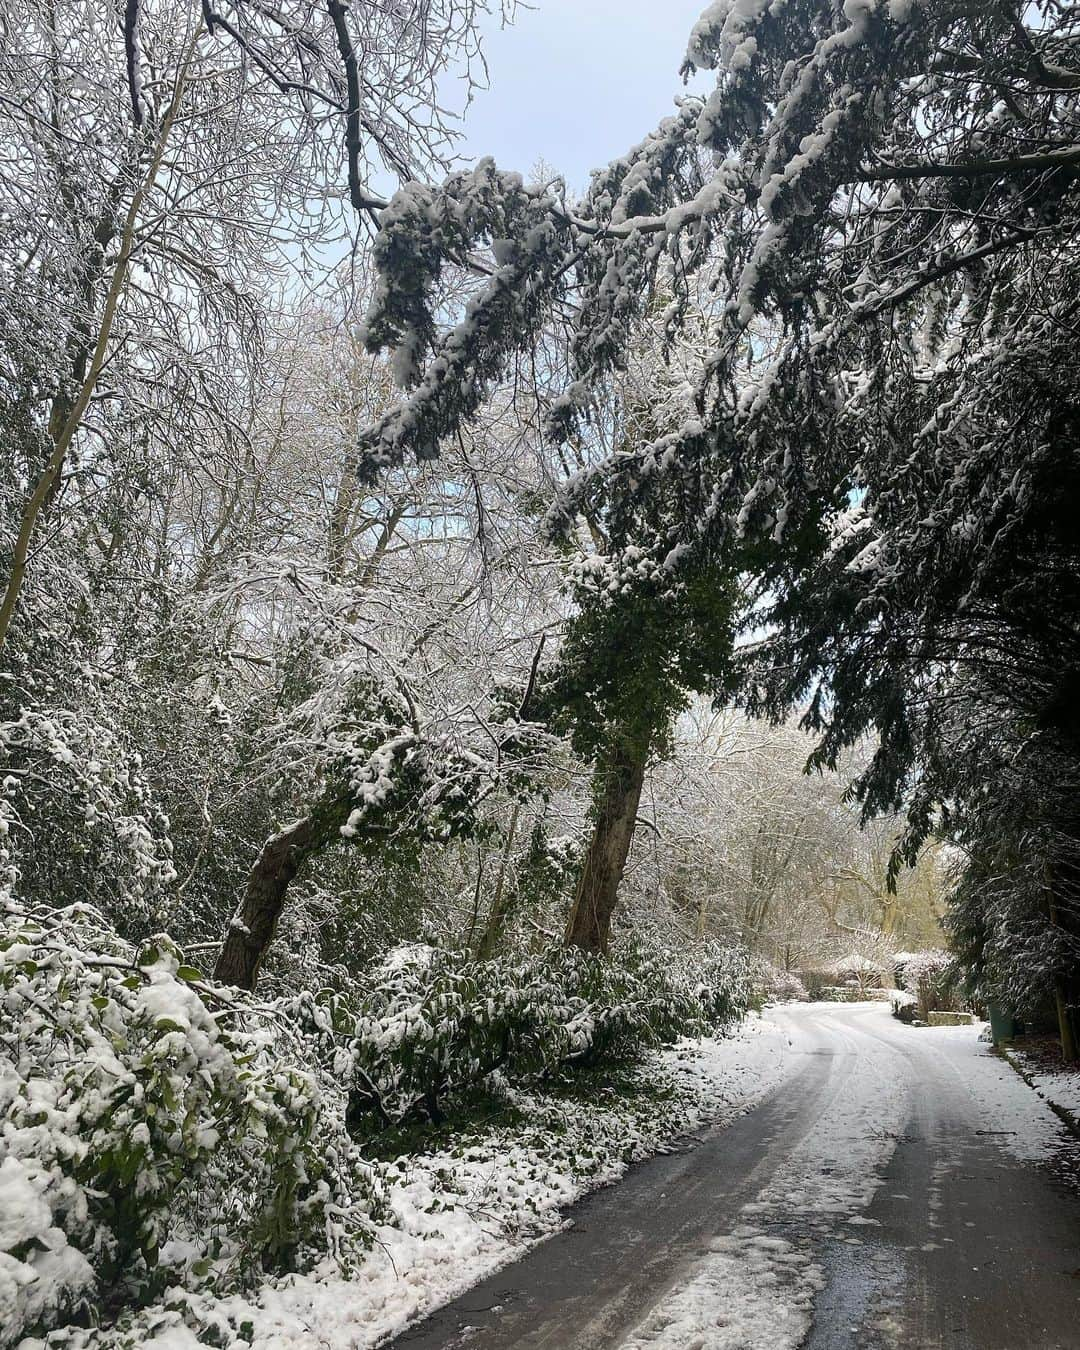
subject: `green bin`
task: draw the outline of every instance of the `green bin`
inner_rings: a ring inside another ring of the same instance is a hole
[[[1019,1032],[1019,1025],[1014,1016],[997,1005],[992,1003],[987,1006],[993,1044],[997,1045],[1004,1041],[1013,1039]]]

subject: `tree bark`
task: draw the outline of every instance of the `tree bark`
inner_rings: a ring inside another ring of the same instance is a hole
[[[254,989],[261,965],[273,939],[284,907],[288,887],[307,858],[322,848],[337,831],[344,818],[344,809],[332,803],[329,807],[313,811],[266,840],[248,878],[242,903],[228,926],[214,973],[216,981],[250,991]]]
[[[511,893],[506,886],[510,859],[521,810],[521,802],[515,802],[500,861],[500,868],[484,931],[477,946],[477,957],[481,960],[488,960],[493,956],[503,931],[510,906]]]
[[[1074,1063],[1079,1058],[1077,1040],[1074,1030],[1072,1013],[1070,1006],[1068,982],[1059,978],[1055,983],[1055,1000],[1063,1062]]]
[[[599,771],[602,776],[602,789],[596,822],[585,859],[565,937],[566,945],[602,953],[608,950],[611,921],[633,834],[645,773],[648,748],[620,746]]]
[[[1067,973],[1059,973],[1054,980],[1055,1004],[1063,1062],[1071,1063],[1076,1061],[1080,1052],[1077,1042],[1076,1027],[1073,1010],[1077,985],[1075,968]],[[1059,866],[1054,868],[1047,864],[1045,870],[1049,916],[1051,923],[1067,932],[1075,940],[1075,924],[1069,922],[1073,912],[1072,896],[1076,894],[1076,880],[1072,869]],[[1059,903],[1059,891],[1065,891],[1064,903]]]

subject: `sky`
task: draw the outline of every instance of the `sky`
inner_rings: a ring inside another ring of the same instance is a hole
[[[707,0],[532,0],[533,9],[519,8],[515,22],[501,31],[496,21],[488,25],[484,46],[490,73],[490,89],[477,94],[465,117],[463,153],[473,156],[492,155],[500,167],[528,173],[541,160],[564,176],[572,191],[587,187],[589,172],[634,145],[672,109],[674,97],[684,90],[679,70],[691,29]]]

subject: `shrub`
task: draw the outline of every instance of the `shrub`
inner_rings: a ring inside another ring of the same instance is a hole
[[[811,1001],[817,1001],[821,999],[823,989],[834,984],[835,977],[830,973],[819,969],[804,969],[799,972],[799,976]]]
[[[901,989],[893,989],[889,994],[890,1008],[893,1016],[904,1023],[909,1024],[915,1021],[918,1011],[918,1005],[916,997]]]
[[[649,1047],[725,1025],[745,1013],[750,997],[749,967],[744,955],[718,947],[709,948],[693,964],[664,953],[627,952],[617,961],[570,949],[558,949],[520,961],[481,961],[429,947],[408,946],[391,953],[361,996],[331,998],[331,1023],[339,1038],[335,1070],[351,1082],[350,1123],[357,1132],[395,1125],[417,1116],[439,1121],[446,1101],[498,1069],[509,1079],[519,1081],[575,1066],[637,1057]]]
[[[758,982],[761,994],[765,1001],[772,1002],[809,1001],[809,996],[806,986],[796,973],[784,970],[768,961],[761,961]]]
[[[895,985],[897,989],[905,989],[904,973],[908,962],[919,954],[906,951],[900,951],[893,954],[892,961],[892,972]]]
[[[106,1290],[115,1301],[144,1301],[167,1283],[211,1282],[216,1288],[239,1286],[263,1269],[290,1270],[326,1247],[337,1220],[362,1219],[377,1207],[369,1175],[343,1129],[343,1111],[272,1029],[244,1030],[242,1008],[208,987],[162,939],[137,951],[120,941],[92,910],[29,914],[6,901],[0,933],[0,1274],[0,1345],[88,1310]]]
[[[0,1347],[73,1320],[93,1320],[95,1308],[144,1303],[167,1288],[226,1292],[252,1282],[261,1272],[300,1269],[327,1252],[343,1263],[364,1246],[382,1211],[379,1189],[345,1124],[362,1137],[415,1117],[438,1120],[446,1103],[498,1070],[518,1082],[587,1065],[639,1058],[646,1048],[724,1025],[745,1011],[751,993],[746,955],[711,945],[690,962],[671,953],[628,949],[616,961],[562,948],[521,961],[483,961],[416,945],[397,949],[351,994],[302,995],[269,1003],[207,983],[164,938],[134,949],[87,908],[32,913],[0,899]]]
[[[706,1026],[711,1029],[721,1029],[744,1018],[750,1006],[753,992],[752,965],[747,949],[714,941],[706,944],[691,956],[662,951],[655,958],[666,979],[673,979],[673,972],[682,968],[704,1010]]]
[[[961,981],[962,973],[955,957],[943,950],[931,949],[924,951],[904,954],[897,961],[895,968],[898,987],[916,999],[920,1019],[925,1021],[930,1011],[959,1011],[962,1005]]]

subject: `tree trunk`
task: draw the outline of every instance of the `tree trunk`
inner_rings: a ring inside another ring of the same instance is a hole
[[[699,942],[703,940],[706,931],[709,909],[709,895],[703,889],[699,898],[695,928],[695,936]]]
[[[229,923],[214,973],[215,980],[247,990],[254,989],[261,965],[272,941],[284,907],[287,889],[305,860],[324,846],[338,830],[345,814],[341,804],[331,803],[310,813],[266,840],[249,875],[242,904]]]
[[[594,952],[607,952],[611,921],[633,834],[645,773],[648,750],[620,746],[599,771],[603,779],[596,822],[585,859],[565,937],[566,944]]]
[[[512,892],[506,887],[511,852],[515,837],[521,809],[521,802],[515,802],[500,861],[500,868],[484,931],[477,948],[477,959],[488,960],[493,956],[504,928],[510,906]]]
[[[1071,899],[1076,893],[1075,869],[1062,866],[1054,868],[1048,863],[1045,868],[1048,908],[1051,923],[1063,929],[1075,941],[1075,922],[1070,923],[1074,907]],[[1080,1057],[1073,1008],[1078,983],[1074,966],[1073,971],[1058,974],[1054,981],[1055,1002],[1063,1062],[1072,1063]],[[1063,905],[1058,902],[1058,890],[1066,892]]]
[[[180,107],[202,26],[201,19],[190,41],[176,80],[172,97],[164,115],[150,164],[133,194],[119,236],[119,249],[96,329],[88,323],[76,341],[77,350],[73,353],[71,376],[79,378],[79,390],[73,398],[61,392],[52,404],[48,426],[52,449],[30,495],[22,509],[12,551],[9,576],[0,598],[0,651],[4,647],[29,564],[32,543],[41,513],[56,495],[71,444],[78,433],[106,362],[114,323],[127,282],[130,261],[137,247],[137,219],[164,160],[169,137]],[[113,240],[114,225],[101,223],[94,248],[105,251],[101,240]],[[99,277],[92,271],[84,282],[84,295],[92,299]]]
[[[1069,997],[1068,982],[1060,978],[1055,983],[1055,997],[1063,1062],[1074,1063],[1079,1056]]]

